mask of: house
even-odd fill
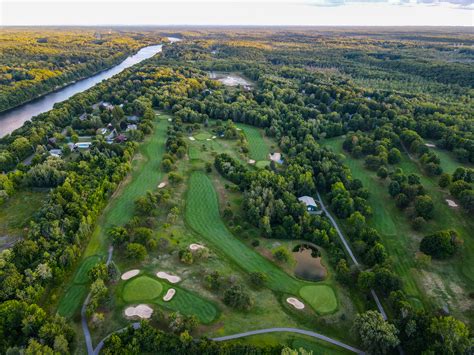
[[[135,115],[131,115],[133,116],[127,116],[127,121],[132,122],[137,122],[139,121],[139,117]]]
[[[317,213],[317,214],[321,213],[321,211],[318,206],[314,199],[315,198],[313,198],[309,196],[301,196],[303,197],[299,197],[298,200],[306,205],[306,208],[308,212],[313,213]]]
[[[62,150],[60,149],[51,149],[50,151],[49,149],[49,154],[54,157],[61,157],[62,155]]]
[[[83,121],[87,119],[87,113],[83,113],[79,118],[82,122]]]
[[[107,102],[104,102],[100,105],[105,109],[111,111],[114,107],[113,105]]]
[[[121,134],[120,134],[115,138],[115,142],[120,143],[122,143],[126,141],[127,139],[127,137],[125,135]]]
[[[137,130],[137,125],[135,124],[128,124],[126,130],[127,131]]]

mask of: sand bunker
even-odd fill
[[[250,164],[254,164],[257,162],[255,160],[251,159],[249,159],[248,162]]]
[[[136,269],[135,269],[128,271],[122,274],[121,277],[122,280],[127,280],[132,278],[139,274],[140,270]]]
[[[137,316],[144,319],[149,319],[153,313],[153,309],[147,305],[143,304],[140,304],[135,307],[129,307],[125,309],[125,315],[128,317],[132,317]]]
[[[211,138],[207,138],[206,141],[211,141]]]
[[[156,276],[159,278],[168,280],[171,283],[177,283],[181,281],[181,278],[178,276],[171,275],[165,272],[161,272],[161,271],[156,274]]]
[[[161,182],[158,186],[159,190],[160,189],[166,186],[168,184],[165,182]]]
[[[432,148],[435,148],[437,146],[435,144],[427,143],[425,143],[425,146]]]
[[[176,292],[176,290],[172,288],[168,290],[166,294],[163,298],[163,300],[167,302],[171,300],[174,296]]]
[[[269,155],[270,159],[271,160],[276,162],[280,162],[281,160],[281,153],[274,153]]]
[[[189,249],[194,251],[199,249],[203,249],[205,248],[204,246],[199,244],[194,243],[189,245]]]
[[[216,136],[212,136],[212,139],[216,139],[218,137]]]
[[[191,141],[195,141],[195,138],[193,137],[188,137]]]
[[[458,207],[458,205],[455,201],[448,199],[446,199],[446,201],[450,207]]]
[[[302,302],[295,298],[291,297],[290,297],[285,300],[295,308],[300,310],[305,308],[305,306]]]
[[[171,122],[173,120],[170,118],[168,118],[168,121]]]

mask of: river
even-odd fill
[[[57,91],[47,94],[10,110],[0,113],[0,137],[7,135],[23,125],[27,121],[33,117],[47,111],[51,110],[56,103],[64,101],[74,95],[90,88],[102,81],[110,78],[128,68],[146,59],[150,58],[162,50],[162,45],[153,45],[142,48],[135,54],[130,56],[119,64],[113,67],[88,78],[73,83]],[[181,40],[179,38],[171,37],[167,38],[173,43]]]

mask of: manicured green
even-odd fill
[[[194,138],[199,141],[203,141],[211,138],[212,137],[210,133],[206,132],[200,132],[195,135],[193,135]]]
[[[321,314],[325,314],[334,312],[337,309],[338,305],[335,293],[331,287],[327,285],[311,285],[302,287],[299,292],[302,298]]]
[[[243,130],[249,144],[249,155],[251,159],[258,161],[262,161],[267,160],[268,162],[270,151],[270,146],[263,136],[261,130],[253,126],[238,123],[237,127]]]
[[[162,292],[163,288],[161,282],[148,276],[140,276],[131,279],[125,284],[122,295],[124,301],[129,302],[134,302],[150,300],[154,299],[160,296]]]

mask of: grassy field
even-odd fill
[[[360,179],[370,192],[369,202],[373,210],[373,217],[369,219],[368,223],[380,232],[388,252],[392,259],[395,270],[403,280],[405,290],[412,299],[414,305],[419,307],[421,300],[425,306],[441,307],[447,304],[451,310],[462,318],[470,317],[468,312],[470,301],[467,300],[467,294],[473,291],[474,271],[474,241],[472,237],[474,230],[474,222],[462,210],[449,208],[445,200],[449,195],[438,187],[436,178],[431,178],[423,175],[420,166],[409,158],[406,154],[402,154],[402,160],[398,166],[402,168],[405,173],[415,173],[420,175],[422,183],[435,203],[435,211],[433,220],[428,223],[421,232],[415,232],[411,227],[408,216],[397,209],[394,202],[388,194],[388,181],[383,181],[378,178],[375,173],[366,169],[362,159],[354,159],[342,150],[343,137],[339,137],[322,141],[323,145],[330,146],[334,151],[345,155],[344,163],[351,169],[353,177]],[[456,257],[443,262],[433,261],[426,271],[416,266],[415,257],[422,236],[432,232],[448,228],[452,228],[457,230],[464,239],[463,251]]]
[[[157,185],[163,177],[160,167],[161,158],[164,153],[164,149],[168,124],[167,115],[162,115],[161,119],[156,121],[154,133],[141,144],[132,164],[132,171],[112,197],[97,224],[81,261],[69,286],[63,293],[58,305],[58,314],[71,318],[78,310],[87,293],[87,287],[81,287],[88,283],[87,272],[101,259],[105,258],[108,250],[107,231],[112,226],[125,224],[133,215],[135,199],[143,195],[149,190],[155,189]]]
[[[309,284],[291,277],[270,261],[251,249],[231,234],[220,218],[217,195],[213,186],[209,178],[202,172],[194,172],[190,176],[186,202],[186,219],[191,228],[193,229],[215,247],[219,249],[225,256],[241,268],[247,272],[253,272],[260,271],[266,273],[268,277],[268,287],[274,290],[285,293],[294,295],[298,295],[300,288]],[[312,307],[318,312],[325,313],[328,307],[324,306],[320,309],[320,305],[312,303]],[[310,302],[314,299],[314,294],[305,292],[302,296],[305,301]],[[333,291],[334,302],[338,304]]]
[[[250,158],[257,161],[268,161],[271,150],[271,145],[269,141],[263,137],[261,130],[253,126],[238,123],[237,127],[243,130],[249,144],[249,154]]]
[[[28,226],[30,220],[33,215],[41,206],[47,196],[47,192],[23,191],[16,191],[15,194],[0,207],[0,249],[7,247],[21,236],[24,232],[24,228]]]
[[[439,147],[431,147],[430,149],[434,151],[438,156],[440,159],[440,164],[443,170],[443,172],[446,172],[452,174],[456,169],[457,168],[461,166],[465,167],[474,168],[474,165],[469,163],[462,163],[460,162],[455,158],[453,153],[447,150],[438,148]]]

